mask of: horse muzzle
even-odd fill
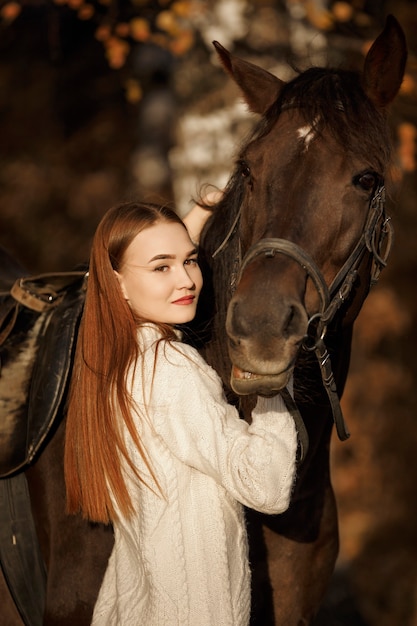
[[[249,395],[254,394],[268,397],[275,395],[286,386],[290,378],[292,372],[292,368],[288,369],[283,372],[275,374],[261,374],[245,371],[241,369],[237,366],[233,365],[231,373],[231,377],[230,381],[233,391],[239,395]]]

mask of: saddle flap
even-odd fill
[[[44,334],[34,367],[31,383],[28,407],[28,422],[27,463],[33,460],[53,425],[56,417],[61,406],[70,377],[70,372],[74,355],[79,322],[81,317],[85,296],[84,289],[71,289],[66,292],[63,298],[54,310]]]
[[[60,286],[59,296],[55,301],[53,306],[47,306],[40,312],[21,303],[17,304],[14,324],[0,348],[0,477],[6,477],[23,469],[32,462],[54,423],[63,398],[68,379],[75,347],[77,330],[82,311],[85,294],[85,273],[77,272],[72,274],[72,280],[67,273],[64,278],[59,275],[57,282],[61,285],[66,281],[66,286]],[[37,291],[32,291],[31,298],[37,298]],[[42,279],[38,279],[38,286],[42,284]]]

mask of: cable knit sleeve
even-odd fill
[[[239,417],[237,410],[226,401],[220,379],[195,350],[189,346],[179,343],[173,346],[169,344],[160,347],[157,360],[148,353],[146,369],[152,371],[146,390],[147,400],[143,400],[143,389],[134,388],[134,398],[141,406],[146,401],[147,413],[157,434],[180,461],[210,476],[225,488],[230,495],[246,506],[270,514],[283,512],[288,508],[295,474],[297,437],[295,425],[280,396],[259,399],[252,414],[253,422],[249,425]]]

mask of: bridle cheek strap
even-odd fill
[[[319,335],[315,338],[312,346],[306,347],[310,351],[314,351],[319,362],[322,380],[328,396],[332,411],[334,421],[338,435],[341,440],[347,439],[349,435],[341,409],[331,365],[330,356],[323,340],[327,328],[321,324],[321,320],[329,309],[331,304],[329,291],[326,283],[319,269],[311,257],[296,244],[287,240],[275,238],[262,239],[250,249],[242,261],[238,282],[246,266],[258,256],[262,254],[268,257],[273,257],[277,253],[281,253],[295,260],[305,271],[311,279],[317,290],[320,300],[320,310],[308,321],[308,328],[312,328],[313,322],[318,322]],[[287,402],[287,408],[292,412],[290,407]],[[293,414],[294,419],[299,416]]]
[[[379,186],[370,202],[367,218],[362,235],[349,257],[336,276],[329,289],[314,260],[301,248],[293,242],[278,238],[264,238],[249,249],[242,261],[236,284],[237,285],[247,265],[261,254],[267,257],[274,257],[277,253],[286,255],[298,263],[312,280],[320,299],[320,309],[309,319],[304,347],[307,351],[314,351],[319,363],[323,384],[329,399],[339,440],[346,440],[350,435],[345,423],[342,412],[332,369],[330,356],[324,341],[328,326],[341,306],[348,298],[356,281],[360,265],[366,252],[371,253],[372,263],[370,284],[374,285],[377,281],[380,273],[386,265],[393,239],[393,229],[389,218],[385,217],[385,186]]]

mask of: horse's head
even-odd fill
[[[227,308],[226,325],[232,369],[231,387],[239,394],[276,392],[288,383],[301,345],[309,333],[324,334],[328,323],[344,300],[355,291],[355,303],[349,314],[351,322],[356,315],[368,291],[373,263],[383,265],[380,237],[386,230],[382,199],[384,180],[390,159],[390,142],[385,108],[395,98],[402,81],[407,53],[404,34],[394,17],[389,17],[384,30],[367,53],[363,73],[313,68],[285,83],[266,71],[233,56],[216,42],[216,49],[226,69],[239,86],[251,110],[262,115],[261,123],[239,156],[236,170],[213,222],[228,222],[229,232],[220,250],[213,251],[219,257],[229,245],[235,257],[232,270],[233,294]],[[355,263],[353,271],[345,265],[349,258]],[[232,198],[236,198],[234,215],[230,214]]]

